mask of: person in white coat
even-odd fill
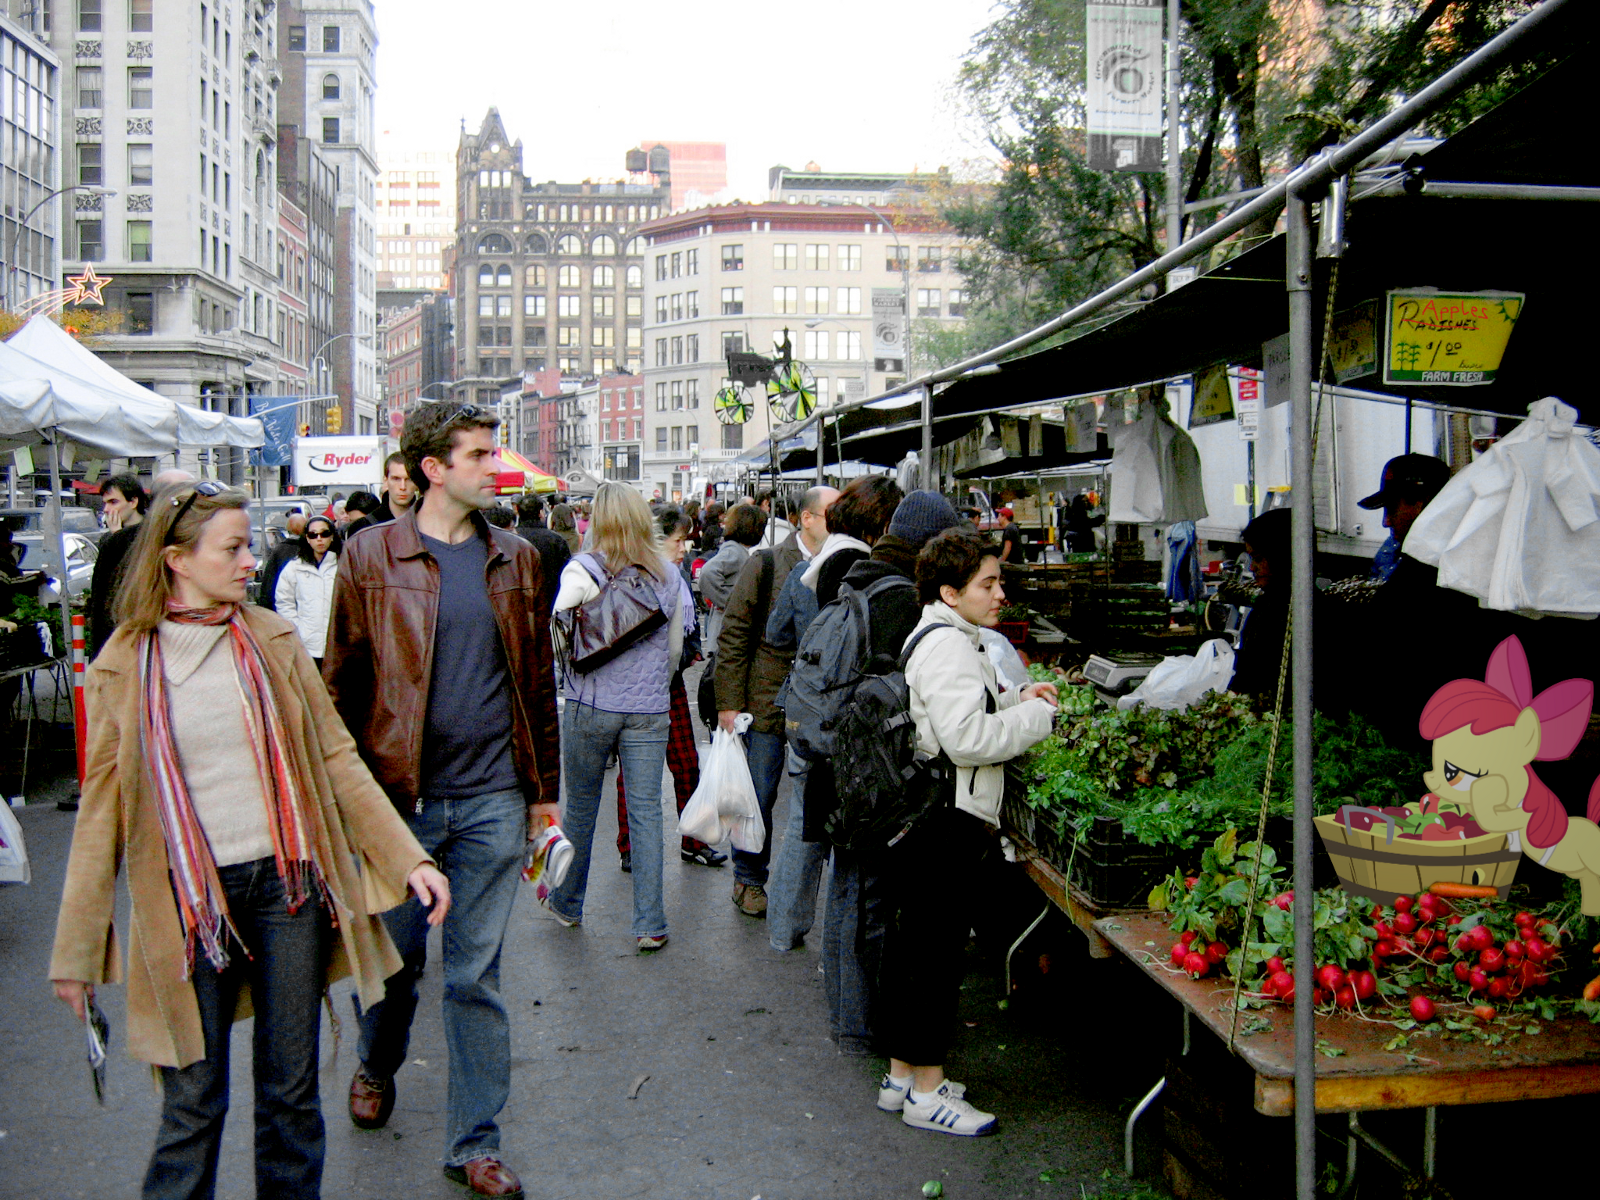
[[[307,522],[306,531],[296,556],[285,565],[277,579],[275,597],[276,611],[296,628],[307,651],[320,669],[324,655],[338,560],[338,535],[333,521],[325,516],[315,516]]]
[[[996,626],[1004,599],[996,547],[971,531],[951,529],[931,539],[919,554],[915,573],[924,614],[906,645],[915,644],[905,670],[911,710],[921,751],[947,759],[948,804],[929,812],[890,850],[886,872],[890,913],[878,1023],[880,1048],[890,1060],[889,1073],[880,1080],[878,1107],[899,1112],[907,1126],[964,1136],[993,1133],[997,1119],[966,1101],[964,1087],[945,1078],[943,1064],[955,1031],[966,939],[973,924],[973,898],[984,892],[983,877],[999,868],[998,827],[1005,763],[1051,734],[1056,709],[1056,688],[1044,682],[1002,692],[993,663],[981,645],[980,630]]]

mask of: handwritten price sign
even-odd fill
[[[1525,294],[1495,291],[1450,293],[1429,289],[1414,289],[1387,293],[1383,377],[1384,384],[1478,385],[1493,382],[1525,298]]]

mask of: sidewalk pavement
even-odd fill
[[[665,887],[673,940],[656,956],[638,956],[629,932],[630,882],[616,867],[613,806],[603,802],[584,926],[565,930],[523,890],[506,943],[502,983],[512,1015],[512,1095],[502,1119],[504,1156],[523,1179],[529,1200],[753,1200],[911,1200],[932,1179],[953,1199],[1091,1194],[1120,1176],[1122,1120],[1157,1075],[1166,1043],[1122,995],[1108,1007],[1117,965],[1088,960],[1076,932],[1057,957],[1057,974],[1069,977],[1046,1012],[1022,1003],[1000,1011],[1001,982],[993,969],[968,975],[962,1029],[948,1071],[1001,1119],[999,1135],[975,1140],[910,1129],[873,1107],[880,1061],[840,1057],[829,1039],[817,951],[772,952],[764,923],[739,914],[730,902],[732,871],[681,863],[670,835]],[[50,995],[45,976],[74,816],[53,806],[72,786],[60,780],[18,811],[33,861],[33,884],[0,889],[0,1198],[135,1197],[152,1142],[160,1104],[148,1070],[123,1054],[123,988],[99,990],[112,1030],[108,1104],[97,1108],[84,1063],[84,1034]],[[324,1018],[322,1095],[329,1136],[324,1194],[343,1200],[458,1200],[466,1194],[440,1172],[447,1072],[437,970],[429,970],[393,1117],[383,1131],[359,1132],[346,1117],[345,1092],[356,1062],[348,983],[334,989],[343,1032],[337,1043]],[[233,1033],[233,1109],[222,1160],[219,1196],[253,1196],[249,1023]],[[1141,1138],[1145,1170],[1158,1169],[1146,1129]],[[1175,1034],[1176,1020],[1156,1020],[1154,1027]]]

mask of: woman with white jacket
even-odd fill
[[[324,655],[338,558],[336,528],[329,518],[318,516],[309,519],[297,555],[286,564],[278,577],[274,598],[277,613],[294,625],[307,651],[320,669]]]
[[[924,615],[906,644],[915,644],[905,672],[920,749],[949,760],[948,805],[934,808],[889,851],[887,870],[890,915],[878,1033],[890,1070],[880,1082],[878,1107],[900,1113],[908,1126],[965,1136],[993,1133],[997,1119],[965,1101],[963,1086],[945,1079],[943,1064],[955,1029],[965,942],[972,925],[972,897],[982,892],[981,876],[997,864],[1000,803],[1004,787],[1004,763],[1050,735],[1056,710],[1056,688],[1045,682],[1002,693],[992,661],[981,646],[980,629],[996,626],[1004,597],[995,547],[971,532],[952,528],[930,540],[919,555],[915,574]]]

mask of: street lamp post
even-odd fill
[[[347,338],[351,338],[357,341],[369,340],[374,336],[369,334],[359,334],[352,332],[346,332],[331,336],[321,344],[311,358],[309,365],[315,376],[315,385],[325,389],[327,385],[324,379],[324,375],[327,371],[327,365],[322,353],[335,342]]]
[[[21,237],[32,217],[47,203],[67,193],[81,190],[104,197],[118,195],[117,191],[97,185],[78,184],[58,189],[49,193],[31,208],[18,223],[10,244],[7,260],[6,293],[6,308],[14,311],[14,278],[17,268],[17,252]]]
[[[857,201],[825,201],[829,205],[844,205],[858,208],[870,213],[890,231],[900,264],[902,281],[902,347],[904,375],[907,379],[912,376],[911,359],[911,301],[909,248],[899,241],[898,232],[890,219],[873,206]],[[935,486],[932,459],[932,389],[924,386],[921,390],[921,423],[922,427],[921,472],[923,487],[931,489]],[[822,432],[820,419],[818,456],[820,461]]]

